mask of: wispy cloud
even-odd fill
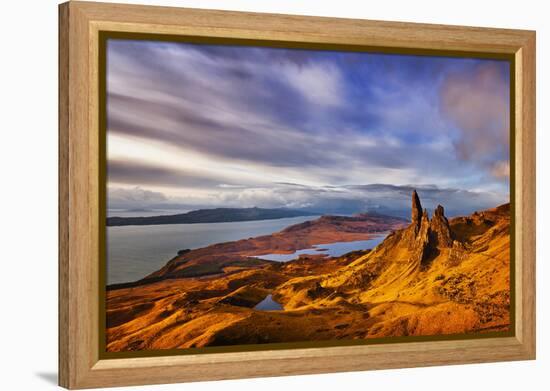
[[[452,72],[444,81],[441,92],[442,98],[442,110],[455,125],[459,135],[454,144],[456,148],[458,158],[471,162],[475,162],[488,169],[498,178],[506,177],[505,172],[506,165],[509,160],[509,84],[508,67],[493,63],[482,63],[471,69]]]
[[[108,135],[109,185],[114,188],[146,188],[157,191],[178,202],[196,204],[253,204],[306,207],[323,202],[326,207],[338,205],[340,199],[357,200],[356,209],[363,206],[365,189],[355,188],[356,184],[389,183],[397,185],[412,184],[417,187],[434,184],[441,188],[460,189],[473,199],[481,200],[475,194],[496,194],[495,199],[507,199],[508,145],[508,64],[502,61],[227,46],[217,46],[139,41],[111,40],[108,45]]]
[[[415,188],[420,195],[424,207],[432,210],[439,204],[444,205],[449,216],[465,214],[478,210],[486,209],[507,202],[507,197],[492,192],[479,192],[450,188],[440,188],[434,185],[405,185],[401,186],[381,184],[361,185],[351,185],[339,187],[331,186],[318,187],[290,184],[274,184],[264,187],[222,187],[214,191],[206,192],[199,197],[191,195],[180,196],[174,195],[169,196],[161,192],[146,191],[140,187],[120,188],[111,188],[109,195],[111,208],[142,208],[146,207],[188,209],[210,208],[222,206],[229,207],[254,207],[304,209],[312,212],[325,213],[350,214],[371,211],[408,217],[410,213],[411,193]]]
[[[204,174],[199,171],[195,171],[183,169],[175,169],[158,165],[144,164],[138,161],[124,161],[110,159],[107,169],[107,180],[112,183],[126,184],[159,185],[166,187],[197,188],[209,188],[220,184],[220,179]]]
[[[322,63],[297,66],[292,62],[280,68],[281,76],[288,81],[290,87],[299,91],[307,100],[321,110],[326,106],[340,106],[345,104],[345,98],[342,89],[344,82],[338,68],[331,64]]]

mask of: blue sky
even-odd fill
[[[307,208],[324,212],[349,213],[367,210],[407,209],[410,188],[417,188],[428,207],[441,203],[456,214],[494,206],[509,200],[509,65],[506,61],[348,52],[322,51],[139,41],[109,40],[107,51],[108,180],[110,208],[177,207],[184,209],[222,206]]]

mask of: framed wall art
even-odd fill
[[[79,2],[60,5],[60,385],[69,388],[84,388],[529,359],[535,359],[535,32],[528,31]]]

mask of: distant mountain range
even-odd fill
[[[255,208],[226,208],[202,209],[180,214],[143,217],[111,217],[107,218],[107,226],[149,225],[182,224],[207,223],[232,222],[262,220],[318,215],[318,213],[280,208],[276,209]]]

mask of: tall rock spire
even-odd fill
[[[412,194],[412,206],[411,221],[414,225],[416,227],[415,231],[417,232],[420,226],[423,212],[422,210],[422,206],[418,195],[415,189]]]

